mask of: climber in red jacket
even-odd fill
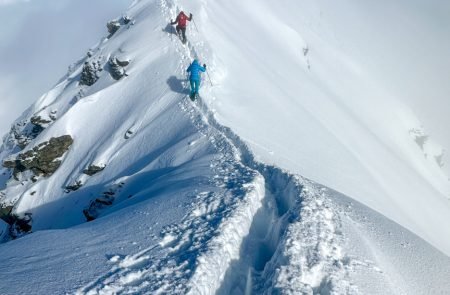
[[[191,12],[189,17],[187,17],[187,16],[182,10],[178,15],[175,21],[171,21],[171,25],[173,25],[177,24],[176,29],[177,32],[181,39],[183,43],[186,43],[187,39],[186,38],[186,33],[185,35],[187,25],[187,21],[191,21],[193,16]]]

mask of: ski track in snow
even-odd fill
[[[218,190],[197,192],[187,214],[180,223],[169,226],[162,231],[159,243],[137,253],[122,257],[114,255],[110,260],[114,265],[109,272],[78,290],[77,294],[216,294],[306,294],[357,293],[357,289],[346,280],[350,259],[343,253],[339,219],[324,188],[320,187],[305,179],[291,175],[275,167],[257,163],[246,145],[229,129],[220,125],[201,100],[193,104],[185,95],[178,105],[187,114],[200,133],[205,136],[218,152],[211,165],[215,175],[211,182]],[[183,47],[176,38],[173,42],[178,48],[181,68],[199,55],[190,41]],[[174,14],[175,4],[161,0],[162,13],[168,18]],[[185,74],[183,69],[179,74]]]

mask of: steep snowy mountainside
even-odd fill
[[[0,1],[0,17],[5,25],[0,30],[0,56],[4,57],[0,72],[2,78],[0,82],[0,115],[2,119],[0,123],[0,130],[1,138],[10,129],[11,123],[43,93],[53,86],[58,79],[63,75],[69,65],[77,58],[90,46],[99,40],[104,31],[104,25],[109,18],[121,14],[131,4],[132,0],[48,0],[16,1]]]
[[[217,69],[212,78],[215,84],[208,105],[214,110],[219,121],[233,129],[251,145],[258,158],[268,163],[274,163],[339,191],[360,201],[404,226],[433,244],[446,253],[450,253],[450,231],[442,225],[450,222],[450,183],[448,174],[441,166],[447,163],[443,150],[433,137],[425,139],[433,148],[421,146],[411,132],[415,130],[429,130],[407,104],[409,91],[400,96],[400,85],[406,85],[402,79],[395,91],[390,88],[401,73],[410,78],[407,67],[402,71],[399,63],[395,75],[383,70],[383,66],[397,58],[404,63],[403,52],[408,50],[405,46],[393,47],[388,51],[370,49],[373,44],[398,44],[397,34],[364,35],[378,30],[383,11],[391,11],[392,7],[377,8],[377,17],[366,17],[370,12],[370,4],[365,5],[359,1],[330,2],[324,1],[285,1],[282,6],[278,1],[256,1],[198,2],[183,3],[186,11],[198,11],[196,20],[200,33],[191,28],[190,34],[195,41],[205,40],[209,46],[210,58]],[[426,23],[430,16],[415,9],[415,17]],[[409,27],[399,27],[400,32]],[[441,29],[433,34],[443,34]],[[395,20],[387,20],[388,25]],[[445,85],[440,91],[445,93]],[[383,26],[382,31],[390,29]]]
[[[124,16],[108,23],[109,34],[76,63],[54,88],[44,95],[17,120],[0,151],[0,158],[6,167],[0,170],[0,216],[9,223],[0,222],[0,289],[3,294],[311,294],[438,294],[450,290],[450,258],[423,239],[374,210],[337,192],[304,177],[259,161],[251,147],[234,130],[220,124],[221,114],[210,109],[209,105],[222,102],[221,91],[247,90],[240,85],[225,89],[234,63],[223,66],[214,46],[193,30],[189,31],[189,42],[183,46],[168,24],[187,3],[173,0],[136,0]],[[205,75],[200,99],[194,102],[187,98],[186,66],[195,58],[206,62],[213,86]],[[190,2],[200,5],[195,19],[199,29],[204,27],[210,2]],[[420,151],[421,130],[407,136]],[[237,24],[250,20],[236,14]],[[271,14],[255,4],[254,9]],[[238,58],[240,51],[234,48],[233,54]],[[270,73],[262,71],[257,80]],[[325,166],[323,173],[330,173]]]
[[[180,186],[185,180],[177,178],[181,171],[192,171],[192,176],[203,173],[199,166],[206,165],[215,156],[211,146],[207,144],[207,137],[199,133],[195,125],[191,124],[189,116],[181,114],[178,106],[179,100],[185,93],[183,81],[175,76],[182,74],[188,62],[187,57],[181,60],[177,53],[180,49],[174,46],[161,27],[161,19],[152,22],[153,15],[160,12],[157,3],[138,2],[130,13],[144,22],[123,24],[110,38],[105,38],[90,50],[87,57],[79,61],[62,81],[46,94],[19,119],[6,140],[1,153],[2,159],[14,162],[39,144],[67,134],[73,138],[73,144],[63,157],[61,167],[50,177],[40,175],[32,177],[27,170],[0,184],[3,189],[1,202],[4,207],[14,206],[12,213],[20,217],[31,214],[33,231],[51,228],[65,228],[99,216],[97,209],[135,197],[139,199],[139,195],[156,194],[165,190],[158,180],[166,185],[172,181]],[[130,62],[123,70],[129,76],[117,81],[113,78],[114,70],[111,61]],[[101,172],[91,176],[83,171],[92,166],[104,168]],[[10,175],[12,170],[3,169],[3,173]],[[21,152],[19,144],[26,145]],[[92,86],[85,85],[90,83],[98,78]],[[38,171],[43,167],[31,167]]]

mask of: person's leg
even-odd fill
[[[200,83],[200,79],[196,81],[195,90],[195,92],[198,96],[199,93]]]
[[[190,96],[191,98],[194,94],[195,95],[196,84],[196,80],[192,80],[191,78],[190,83],[191,89]]]
[[[186,42],[186,27],[182,28],[181,27],[182,35],[183,42]]]

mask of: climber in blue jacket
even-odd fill
[[[201,72],[205,72],[206,70],[206,64],[203,64],[203,68],[202,65],[201,67],[197,59],[194,59],[194,60],[191,64],[187,69],[187,73],[188,71],[190,73],[190,77],[189,77],[191,89],[190,96],[191,100],[195,100],[195,99],[198,95],[200,86],[201,78]]]

